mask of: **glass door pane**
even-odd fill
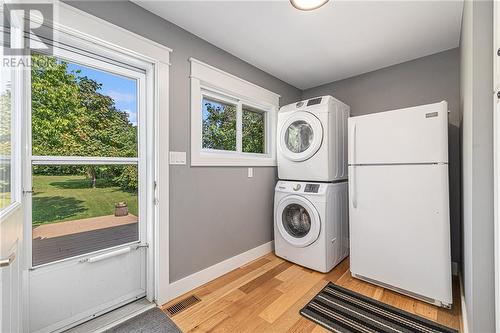
[[[50,56],[36,54],[32,56],[31,82],[32,117],[32,155],[38,156],[138,157],[138,113],[137,80],[120,75]]]
[[[12,201],[11,188],[12,183],[11,174],[11,165],[12,153],[11,149],[12,143],[11,129],[12,121],[12,94],[11,89],[12,83],[10,70],[5,68],[1,68],[0,77],[0,210],[10,205]]]
[[[139,213],[137,179],[138,174],[136,165],[37,165],[33,167],[32,226],[32,265],[36,266],[132,242],[139,241]]]
[[[99,61],[92,62],[89,58],[80,59],[85,63],[93,63],[89,66],[60,57],[33,54],[31,73],[32,173],[32,265],[37,266],[133,242],[140,241],[139,180],[142,172],[138,149],[139,135],[139,79],[126,76],[127,70],[120,71],[116,66]],[[89,157],[93,162],[87,163]]]

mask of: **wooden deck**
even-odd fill
[[[166,304],[163,309],[191,294],[197,295],[202,301],[172,317],[173,320],[183,332],[274,332],[278,333],[291,332],[316,333],[328,331],[301,316],[298,311],[307,303],[330,281],[367,296],[463,332],[461,324],[460,294],[458,280],[454,281],[454,304],[451,310],[440,308],[356,279],[350,275],[348,258],[328,274],[322,274],[296,265],[269,254],[247,265],[233,271]]]
[[[33,267],[51,262],[68,258],[138,240],[138,228],[137,217],[131,215],[123,217],[116,217],[112,215],[93,218],[56,223],[48,225],[44,225],[33,229],[32,252]]]

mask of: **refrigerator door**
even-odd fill
[[[448,112],[447,101],[415,107],[349,118],[348,123],[348,158],[349,164],[398,164],[421,163],[448,163]]]
[[[450,235],[448,192],[448,165],[390,165],[388,166],[349,166],[350,263],[352,273],[423,297],[430,300],[437,300],[446,304],[452,304]]]

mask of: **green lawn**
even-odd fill
[[[137,193],[127,192],[116,186],[110,186],[99,180],[96,188],[92,188],[89,180],[84,176],[33,176],[33,187],[34,191],[33,200],[33,226],[38,226],[44,224],[60,222],[114,214],[114,204],[120,201],[127,202],[130,214],[138,215],[138,204]]]
[[[10,192],[6,192],[4,193],[0,193],[0,209],[2,209],[10,205],[11,203],[11,194]]]

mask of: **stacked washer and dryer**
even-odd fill
[[[294,263],[322,272],[328,272],[345,258],[349,254],[347,163],[347,121],[350,111],[349,106],[330,96],[323,96],[283,106],[278,112],[277,143],[278,182],[275,189],[274,216],[275,251],[276,255]]]

